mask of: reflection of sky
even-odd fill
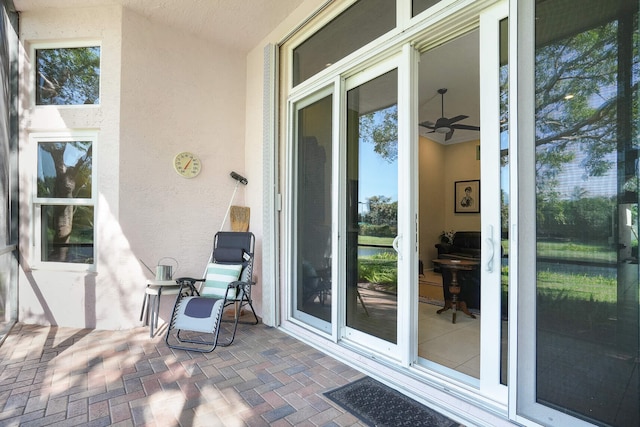
[[[582,163],[586,159],[587,155],[581,151],[577,151],[574,161],[564,164],[562,168],[563,170],[557,177],[558,184],[554,189],[560,193],[560,199],[565,199],[572,198],[575,189],[586,190],[586,197],[602,196],[611,197],[616,195],[617,191],[616,153],[612,153],[606,156],[607,160],[611,163],[611,167],[605,175],[596,177],[588,176]]]
[[[40,143],[38,151],[38,179],[43,180],[48,177],[55,177],[56,175],[54,162],[50,153],[42,149],[42,144],[51,144],[49,143]],[[75,165],[80,158],[86,154],[86,150],[81,150],[75,147],[70,143],[65,143],[64,160],[65,165],[68,167]]]
[[[397,176],[398,172],[397,159],[390,163],[378,154],[374,152],[374,143],[365,142],[360,144],[359,161],[359,203],[366,203],[368,198],[375,196],[382,196],[389,197],[392,202],[398,200],[398,191]]]
[[[585,196],[591,197],[600,196],[611,197],[616,195],[617,188],[616,157],[616,153],[607,154],[607,160],[611,163],[611,167],[605,175],[596,177],[592,176],[588,176],[582,163],[587,157],[586,153],[577,150],[575,159],[571,162],[562,164],[562,172],[557,175],[557,184],[554,189],[559,193],[561,199],[569,199],[573,197],[576,189],[587,191]],[[501,167],[501,188],[505,193],[505,202],[509,202],[509,187],[508,164]],[[508,132],[501,132],[501,149],[506,149],[508,146]]]

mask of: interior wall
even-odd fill
[[[442,207],[442,202],[445,198],[444,176],[445,164],[445,151],[446,147],[427,138],[419,137],[419,228],[419,258],[424,264],[425,269],[431,268],[430,260],[437,258],[437,251],[435,245],[439,240],[439,236],[442,232],[445,222],[445,211]]]
[[[424,137],[420,137],[419,148],[419,210],[420,220],[419,243],[419,259],[423,261],[425,270],[432,268],[430,260],[437,258],[437,250],[434,245],[440,242],[440,236],[443,231],[480,231],[480,214],[470,213],[454,213],[454,185],[456,181],[463,181],[480,179],[480,161],[476,159],[476,147],[481,143],[477,140],[449,145],[443,145]]]
[[[476,147],[480,144],[479,140],[475,140],[446,146],[444,161],[444,206],[443,204],[445,222],[442,230],[467,231],[480,231],[480,213],[454,213],[454,186],[456,181],[480,180],[480,162],[476,156]]]

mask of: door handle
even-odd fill
[[[398,255],[398,258],[401,259],[401,254],[399,248],[399,242],[402,236],[398,235],[394,238],[392,245],[393,249],[395,250]]]
[[[493,272],[493,266],[495,251],[495,245],[493,237],[493,226],[488,226],[488,233],[489,237],[486,240],[489,252],[489,258],[487,262],[486,271],[491,272]]]

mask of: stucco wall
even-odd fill
[[[116,328],[131,324],[133,305],[118,275],[117,258],[108,257],[104,250],[107,246],[126,252],[126,243],[118,231],[118,165],[119,105],[120,79],[121,9],[116,7],[95,9],[45,10],[20,14],[20,40],[24,49],[21,56],[20,117],[20,198],[21,208],[20,229],[21,271],[19,281],[19,320],[28,323],[55,324],[68,326]],[[34,259],[32,242],[34,229],[31,204],[33,172],[37,164],[36,149],[29,144],[29,133],[34,132],[64,131],[71,129],[98,129],[98,141],[94,156],[94,166],[98,170],[99,198],[96,210],[96,221],[98,225],[98,244],[101,251],[97,255],[98,271],[92,272],[52,271],[46,268],[31,269]],[[82,108],[32,108],[30,104],[30,48],[32,42],[56,42],[68,40],[96,40],[101,42],[101,105]]]
[[[67,9],[26,12],[21,15],[21,40],[24,45],[22,71],[20,158],[21,180],[21,231],[20,320],[29,323],[113,329],[137,326],[145,279],[151,276],[138,260],[154,264],[162,257],[175,257],[180,264],[178,275],[201,275],[209,255],[213,236],[220,227],[235,185],[228,172],[234,170],[244,175],[245,56],[212,45],[185,33],[156,25],[126,9],[110,8]],[[97,210],[97,271],[93,273],[31,269],[32,256],[30,242],[33,228],[30,200],[31,176],[36,160],[28,139],[29,131],[75,129],[98,129],[97,163],[99,200]],[[101,88],[101,106],[79,109],[30,109],[28,103],[29,41],[60,41],[69,39],[89,39],[102,41]],[[171,167],[174,155],[183,150],[195,152],[203,162],[202,174],[191,180],[180,178]],[[167,318],[171,304],[167,297],[161,310],[162,318]],[[240,187],[234,204],[244,205],[244,190]]]

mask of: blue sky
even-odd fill
[[[398,197],[398,188],[397,179],[398,171],[397,160],[390,163],[375,152],[373,143],[365,142],[360,145],[359,162],[360,166],[359,173],[359,202],[366,202],[369,197],[376,196],[383,196],[390,197],[392,201],[397,201]]]

